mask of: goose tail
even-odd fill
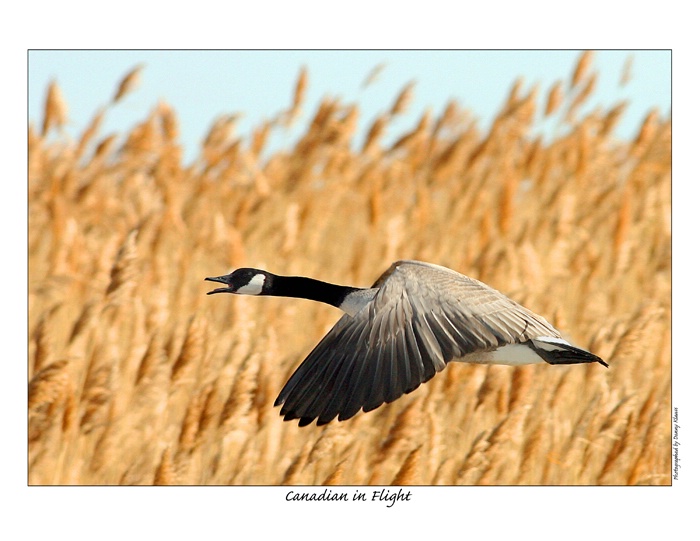
[[[602,359],[596,355],[587,351],[572,345],[560,338],[546,337],[538,337],[540,338],[531,339],[528,344],[534,351],[548,363],[553,365],[562,364],[571,364],[590,363],[595,362],[599,363],[607,368],[608,364]]]

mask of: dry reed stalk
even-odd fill
[[[117,476],[119,472],[115,472],[115,468],[121,467],[122,464],[116,460],[115,451],[119,446],[118,437],[119,429],[118,425],[111,423],[106,423],[97,440],[92,451],[88,456],[90,458],[88,468],[93,477],[99,476],[101,484],[117,484],[118,480]],[[111,469],[107,468],[111,465]]]
[[[458,103],[455,99],[450,99],[445,106],[442,113],[435,124],[432,133],[432,138],[437,142],[443,134],[445,132],[456,128],[462,117],[463,113],[460,112]]]
[[[255,353],[246,357],[240,367],[223,408],[219,421],[219,426],[226,427],[234,426],[245,422],[251,412],[254,401],[254,394],[256,389],[257,375],[260,363],[260,355]]]
[[[319,143],[323,141],[327,131],[332,122],[334,115],[339,108],[339,104],[337,100],[329,97],[324,97],[320,104],[318,109],[309,127],[306,135],[302,140],[303,146],[299,149],[311,152],[316,149]]]
[[[515,410],[499,424],[494,429],[488,438],[489,446],[486,450],[486,454],[491,458],[490,463],[478,481],[480,485],[489,485],[501,483],[513,483],[517,477],[522,458],[521,454],[523,443],[525,422],[532,406],[526,405]]]
[[[469,169],[471,167],[475,167],[484,155],[486,155],[489,148],[489,145],[493,139],[486,137],[479,142],[473,149],[469,155],[466,161],[466,169]],[[496,119],[492,128],[493,131],[498,123],[498,119]]]
[[[179,394],[170,394],[169,379],[169,371],[167,365],[164,361],[153,375],[142,379],[138,386],[134,387],[129,402],[121,409],[133,413],[123,422],[128,423],[129,430],[136,435],[132,443],[134,448],[140,447],[148,449],[142,453],[148,453],[152,458],[154,466],[158,449],[156,443],[168,442],[172,449],[177,449],[177,438],[181,430],[181,421],[184,413],[181,409],[185,406],[177,401]]]
[[[573,123],[576,114],[581,106],[594,92],[597,84],[597,74],[593,73],[587,78],[586,83],[570,102],[567,110],[566,117],[569,122]]]
[[[658,321],[663,316],[664,310],[659,307],[650,305],[646,305],[641,307],[635,315],[630,320],[627,328],[617,341],[609,358],[620,360],[633,357],[640,352],[647,341],[645,339],[652,329],[652,325]]]
[[[134,384],[138,385],[143,381],[148,381],[152,379],[159,368],[167,362],[167,357],[165,353],[162,337],[158,331],[153,333],[149,342],[148,347],[142,358],[137,370]]]
[[[130,231],[119,250],[110,272],[110,281],[105,292],[106,299],[109,304],[119,304],[125,301],[131,294],[135,288],[136,284],[137,269],[136,262],[138,256],[136,244],[137,230]]]
[[[362,149],[362,154],[369,154],[376,151],[379,145],[379,141],[384,134],[389,120],[388,115],[380,115],[373,123],[368,132]]]
[[[508,372],[501,367],[496,367],[489,365],[487,369],[486,375],[477,393],[477,399],[475,409],[478,409],[489,403],[495,406],[499,414],[504,414],[508,408],[507,392],[506,392],[508,377]]]
[[[157,111],[153,111],[147,120],[135,126],[129,134],[122,148],[122,152],[128,155],[135,154],[155,155],[159,149],[163,146],[163,140],[159,125],[159,119],[157,115]]]
[[[539,92],[539,85],[534,85],[527,95],[519,102],[517,108],[513,111],[513,115],[523,133],[527,133],[534,119],[537,108],[537,100]]]
[[[537,412],[538,416],[538,422],[535,428],[530,430],[525,438],[523,445],[522,459],[518,475],[514,482],[520,485],[533,485],[542,483],[546,479],[545,474],[546,463],[541,458],[546,455],[546,450],[552,447],[551,432],[548,427],[552,417],[547,413],[543,413],[541,410]]]
[[[100,351],[95,351],[92,356],[83,387],[80,400],[82,411],[80,425],[82,432],[88,434],[97,428],[107,424],[111,402],[113,398],[117,368],[114,360],[106,359]]]
[[[615,256],[615,265],[618,272],[623,271],[629,261],[629,250],[626,251],[627,258],[623,250],[623,246],[629,246],[626,242],[630,233],[631,215],[631,207],[633,196],[631,187],[628,183],[623,189],[621,195],[621,200],[614,233],[613,247]]]
[[[140,83],[141,73],[144,67],[144,64],[139,64],[126,74],[120,82],[112,100],[112,103],[116,103],[122,99],[127,94],[135,89],[138,85]]]
[[[479,242],[478,249],[479,253],[484,253],[487,247],[491,241],[493,237],[493,216],[489,213],[484,213],[480,221],[479,230]]]
[[[345,447],[351,437],[347,432],[344,427],[337,423],[333,423],[324,427],[319,437],[314,444],[309,453],[307,461],[308,466],[315,466],[316,471],[329,467],[329,463],[337,459],[342,453],[343,448]]]
[[[245,441],[245,434],[240,434],[240,443],[242,447],[234,456],[236,457],[235,464],[236,464],[235,473],[228,479],[226,479],[226,483],[231,485],[252,484],[257,480],[264,479],[264,471],[259,464],[259,448],[255,441],[251,439]],[[205,463],[204,464],[205,456],[199,460],[202,464],[200,476],[206,474]],[[268,480],[267,483],[272,483],[272,480]]]
[[[67,433],[71,432],[78,427],[78,406],[75,389],[70,380],[66,386],[66,398],[62,420],[62,432]]]
[[[415,128],[411,131],[402,136],[390,147],[389,152],[393,152],[404,147],[409,151],[415,148],[416,144],[422,141],[427,137],[428,127],[431,121],[431,116],[429,111],[426,111],[419,120]]]
[[[389,111],[389,118],[403,114],[409,107],[412,100],[416,83],[415,81],[409,81],[403,88],[397,96],[392,106]]]
[[[590,122],[584,121],[580,124],[577,141],[578,143],[577,162],[575,170],[575,175],[579,182],[584,182],[587,174],[590,162],[591,148]]]
[[[379,63],[371,69],[361,84],[361,88],[365,88],[369,86],[377,81],[380,75],[384,70],[386,66],[386,63]]]
[[[41,174],[43,151],[41,144],[42,138],[39,134],[33,122],[30,122],[28,129],[28,134],[27,141],[29,164],[28,170],[29,172],[28,176],[30,179],[34,179]]]
[[[221,159],[224,154],[224,148],[230,140],[235,130],[239,116],[236,114],[232,115],[228,115],[217,118],[212,125],[204,140],[202,151],[202,155],[207,166],[211,167],[217,164]]]
[[[299,453],[298,452],[290,465],[286,469],[280,485],[288,485],[303,484],[300,479],[303,471],[307,463],[309,455],[313,445],[313,442],[307,441],[303,446]]]
[[[180,132],[179,123],[175,112],[170,105],[163,101],[159,101],[155,111],[160,125],[160,131],[164,137],[164,141],[168,144],[175,144],[179,137]]]
[[[208,438],[215,429],[222,410],[223,405],[219,397],[217,387],[211,383],[202,390],[202,394],[205,395],[204,403],[198,423],[198,431],[196,435],[196,444],[203,445],[206,438]]]
[[[87,147],[95,138],[103,122],[106,110],[102,107],[95,115],[88,126],[83,132],[79,139],[76,149],[76,158],[78,159],[84,155]]]
[[[182,384],[191,381],[194,377],[194,372],[197,364],[203,359],[205,350],[205,335],[203,322],[198,318],[192,316],[188,324],[184,341],[179,354],[172,367],[171,374],[171,381],[175,384]]]
[[[603,120],[603,122],[599,132],[600,136],[605,137],[611,134],[618,124],[629,104],[629,101],[623,101],[611,109],[606,115]]]
[[[593,56],[593,52],[589,50],[581,53],[571,77],[570,86],[572,88],[580,85],[588,73],[592,64]]]
[[[464,485],[474,485],[482,477],[483,473],[489,464],[489,460],[486,455],[486,451],[489,446],[485,432],[481,432],[474,440],[464,462],[458,472],[455,480],[457,484]]]
[[[517,368],[512,373],[510,386],[508,408],[510,412],[521,406],[532,402],[532,396],[535,391],[533,384],[534,376],[534,367],[531,365]]]
[[[426,440],[424,444],[425,449],[422,472],[420,482],[424,484],[435,484],[438,477],[440,468],[445,464],[446,460],[444,454],[450,443],[443,425],[444,413],[438,412],[438,408],[431,402],[428,407],[428,432]],[[446,397],[453,396],[451,393],[445,392]],[[451,460],[451,466],[454,467],[454,460]],[[451,414],[448,418],[454,418]]]
[[[283,253],[288,253],[295,249],[298,241],[299,229],[299,223],[300,207],[298,203],[293,203],[288,206],[285,218],[284,227],[284,240],[281,249]]]
[[[269,138],[272,126],[272,122],[265,122],[253,131],[250,149],[251,154],[256,158],[258,158],[262,152]],[[236,142],[235,146],[236,152],[241,144],[240,143]],[[231,160],[232,165],[236,160]]]
[[[385,261],[396,261],[399,257],[400,247],[404,241],[403,232],[405,229],[405,219],[401,216],[397,216],[390,219],[387,224],[386,247],[386,252]]]
[[[145,456],[140,455],[135,461],[125,466],[118,480],[118,485],[129,486],[150,486],[153,484],[155,463],[153,460],[147,460]]]
[[[557,112],[563,101],[564,100],[563,85],[562,81],[556,81],[552,86],[549,92],[545,109],[544,116],[547,117]]]
[[[325,486],[335,486],[344,484],[343,481],[345,474],[347,459],[344,459],[339,462],[335,468],[325,480],[321,484]]]
[[[213,388],[210,386],[201,390],[200,392],[193,396],[188,405],[182,424],[178,444],[178,453],[184,453],[188,454],[192,452],[197,442],[197,438],[201,431],[201,421],[203,417],[208,398]]]
[[[116,141],[118,137],[115,133],[102,139],[97,145],[94,152],[92,159],[92,163],[99,167],[102,163],[112,151]]]
[[[350,145],[352,138],[356,132],[360,114],[359,106],[355,105],[351,105],[347,109],[344,115],[339,120],[339,126],[340,136],[337,144],[342,147],[346,147]],[[343,159],[342,162],[344,165],[349,163],[347,159]],[[347,154],[343,153],[341,158],[346,158]]]
[[[420,455],[422,446],[419,446],[410,452],[410,453],[402,464],[400,469],[390,484],[393,486],[408,485],[415,485],[422,484],[422,477],[420,474],[421,468],[419,467]]]
[[[505,174],[505,178],[502,191],[500,196],[499,229],[502,235],[506,236],[509,232],[511,228],[514,214],[514,200],[516,195],[518,184],[516,176],[510,172]]]
[[[632,485],[645,484],[671,484],[671,471],[666,457],[668,452],[668,442],[670,438],[670,424],[668,414],[670,410],[668,402],[665,400],[658,405],[646,426],[646,431],[642,444],[643,452],[639,454],[637,460],[631,468],[627,483]],[[666,398],[670,398],[670,379],[668,384],[664,389],[663,394]]]
[[[47,408],[62,401],[65,395],[69,382],[67,368],[68,364],[68,360],[58,360],[46,366],[36,373],[29,383],[28,392],[28,408],[30,412],[36,412],[43,408]]]
[[[658,127],[659,121],[659,115],[658,110],[654,109],[647,114],[641,125],[637,136],[632,145],[632,149],[631,154],[634,156],[640,156],[649,144],[653,137]]]
[[[42,136],[46,136],[51,129],[61,129],[67,123],[68,117],[68,108],[58,84],[53,80],[49,85],[47,92],[44,110],[44,118],[42,128]]]
[[[464,138],[457,138],[445,148],[437,158],[434,165],[436,177],[441,177],[444,175],[454,174],[457,163],[463,156],[466,145]]]
[[[586,399],[585,405],[576,419],[572,419],[572,426],[570,430],[562,431],[554,435],[561,444],[561,449],[562,465],[569,469],[571,465],[581,464],[584,454],[592,439],[599,430],[603,422],[604,415],[601,411],[603,402],[603,394],[598,394]],[[566,403],[566,398],[561,393],[553,401],[562,412],[564,408],[572,407]],[[551,417],[555,420],[559,420],[557,415]],[[569,482],[576,482],[572,478]],[[565,478],[562,482],[568,482]]]
[[[294,90],[292,106],[291,107],[285,116],[285,124],[288,128],[300,115],[302,106],[306,96],[308,87],[308,71],[305,65],[301,67],[297,82]]]
[[[597,484],[604,485],[609,485],[616,484],[616,480],[622,477],[628,479],[633,466],[636,462],[638,458],[644,451],[642,445],[642,435],[635,423],[631,421],[623,432],[618,443],[608,456],[597,479]]]
[[[68,339],[68,343],[72,344],[77,341],[80,337],[85,336],[96,324],[102,306],[97,301],[92,301],[85,303],[79,316],[73,326]]]
[[[36,374],[50,364],[53,348],[53,339],[51,335],[49,319],[51,314],[49,311],[43,315],[39,321],[33,333],[33,340],[35,344],[35,349],[31,371],[32,374]]]
[[[590,480],[591,484],[600,483],[600,477],[607,461],[613,458],[620,452],[622,439],[630,423],[630,419],[636,404],[634,397],[625,397],[617,403],[587,448],[583,458],[579,477]]]
[[[266,332],[265,348],[257,372],[255,393],[253,406],[253,410],[257,412],[257,422],[259,426],[264,426],[267,421],[273,420],[277,421],[279,412],[272,408],[272,406],[283,383],[278,370],[279,361],[284,355],[283,351],[279,346],[277,335],[278,333],[271,329]]]
[[[162,453],[160,462],[156,470],[153,482],[153,484],[161,486],[166,485],[172,485],[177,484],[177,477],[175,472],[172,454],[168,446]]]
[[[421,428],[424,422],[424,416],[422,412],[424,400],[420,399],[413,399],[398,415],[387,436],[378,452],[377,457],[377,461],[387,461],[397,455],[405,453],[417,440],[416,436],[422,433]]]
[[[507,116],[513,109],[521,100],[520,95],[525,80],[521,77],[516,78],[516,79],[511,87],[505,103],[499,116],[502,117]]]
[[[634,60],[634,57],[631,53],[626,59],[620,74],[619,86],[623,87],[627,85],[633,77],[632,72]]]

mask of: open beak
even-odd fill
[[[208,292],[207,295],[211,295],[211,294],[228,292],[233,293],[233,289],[229,286],[227,280],[227,276],[220,276],[218,277],[209,277],[205,278],[205,281],[209,281],[221,283],[226,284],[229,287],[218,288]]]

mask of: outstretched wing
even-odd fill
[[[471,353],[493,350],[503,345],[526,342],[533,338],[545,336],[557,338],[561,335],[546,321],[483,283],[437,265],[411,261],[400,261],[393,264],[374,285],[377,290],[374,299],[354,316],[344,315],[306,358],[284,386],[275,403],[283,406],[281,412],[285,420],[300,419],[299,425],[303,426],[316,420],[319,425],[327,423],[337,416],[341,421],[350,418],[360,410],[369,411],[412,391],[444,368],[447,362]]]

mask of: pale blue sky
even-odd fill
[[[517,77],[523,76],[526,89],[538,82],[540,86],[540,103],[544,103],[551,84],[558,79],[568,80],[580,54],[578,50],[550,51],[461,51],[439,50],[417,51],[317,51],[289,51],[93,50],[30,50],[29,55],[28,105],[30,122],[40,123],[47,85],[53,78],[58,82],[69,108],[68,134],[76,137],[100,107],[110,101],[121,78],[137,64],[145,64],[140,86],[108,112],[102,135],[115,132],[122,134],[135,123],[146,118],[148,113],[161,99],[173,106],[180,122],[181,138],[188,162],[196,155],[202,139],[218,115],[243,113],[238,130],[239,135],[248,136],[253,128],[289,106],[301,65],[308,67],[309,86],[302,118],[290,133],[274,133],[269,144],[274,148],[290,145],[307,123],[323,96],[340,97],[344,103],[358,103],[360,107],[359,133],[361,138],[377,114],[387,109],[403,86],[413,79],[416,83],[414,99],[408,112],[392,126],[384,141],[388,142],[411,127],[427,107],[437,115],[450,98],[454,98],[478,118],[481,130],[487,128]],[[671,104],[671,51],[595,51],[592,67],[599,75],[596,91],[587,104],[588,110],[596,106],[610,106],[626,98],[630,103],[616,133],[619,138],[632,137],[647,112],[656,106],[664,116],[669,113]],[[624,64],[631,55],[633,59],[630,83],[623,87],[618,84]],[[385,65],[375,83],[365,88],[361,86],[370,71],[380,63]],[[540,125],[544,132],[552,129],[552,121]]]

